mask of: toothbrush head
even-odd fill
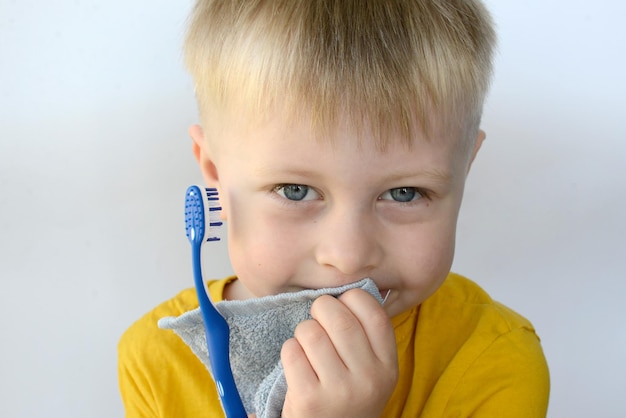
[[[188,188],[186,194],[185,211],[186,234],[191,244],[201,244],[205,239],[205,233],[207,236],[206,241],[220,241],[219,236],[211,234],[214,229],[222,225],[219,215],[221,209],[218,196],[216,189],[210,188],[203,189],[198,186],[193,185]]]

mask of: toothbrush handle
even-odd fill
[[[222,405],[227,418],[248,418],[237,389],[231,369],[229,354],[229,327],[227,322],[216,309],[206,294],[202,277],[201,268],[200,245],[193,245],[192,250],[194,277],[197,293],[205,326],[207,345],[212,373]]]

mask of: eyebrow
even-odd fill
[[[423,170],[415,172],[402,172],[394,173],[385,179],[392,181],[405,179],[410,178],[426,178],[433,181],[437,183],[444,184],[449,183],[453,180],[455,176],[450,173],[451,172],[435,169],[431,169],[427,170]]]
[[[269,166],[264,166],[255,168],[253,172],[256,175],[291,175],[301,177],[309,177],[317,175],[314,171],[300,168],[296,167],[289,167],[282,169],[276,169],[275,167],[267,165]]]
[[[392,173],[384,178],[387,181],[398,181],[406,179],[426,178],[438,184],[447,184],[453,181],[454,175],[447,171],[435,169],[428,169],[415,172],[411,171],[399,172]],[[319,176],[319,174],[313,170],[309,170],[296,167],[290,167],[283,170],[278,170],[270,166],[263,167],[259,167],[254,171],[256,175],[274,175],[278,174],[283,175],[293,175],[293,176],[306,178]]]

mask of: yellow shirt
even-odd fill
[[[421,305],[392,318],[397,342],[400,374],[397,386],[384,412],[383,417],[512,417],[529,418],[546,416],[549,393],[549,373],[539,340],[530,322],[510,309],[494,301],[477,285],[464,277],[451,273],[437,292]],[[188,289],[158,306],[135,323],[123,335],[118,347],[120,388],[128,417],[223,417],[214,384],[204,365],[173,331],[159,329],[156,322],[162,317],[179,315],[199,306],[194,289]],[[224,285],[235,278],[209,282],[211,300],[221,301]]]

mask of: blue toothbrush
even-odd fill
[[[226,321],[216,309],[210,300],[205,289],[201,267],[201,248],[204,241],[219,241],[219,237],[209,235],[211,228],[222,226],[219,216],[221,209],[217,195],[217,190],[209,188],[203,189],[195,185],[189,187],[186,192],[185,213],[186,233],[192,248],[192,258],[195,286],[204,322],[209,356],[212,373],[222,405],[227,418],[246,418],[247,415],[235,384],[230,365],[229,352],[229,327]]]

